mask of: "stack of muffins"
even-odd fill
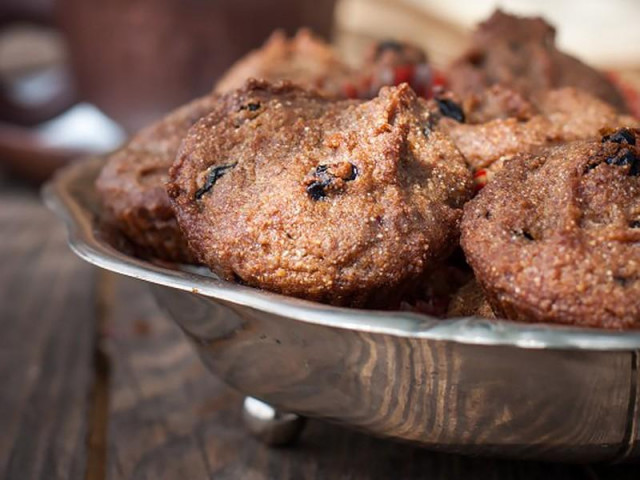
[[[137,134],[126,146],[109,157],[97,181],[106,223],[116,226],[140,256],[174,262],[203,264],[224,279],[314,301],[361,308],[410,308],[442,316],[479,316],[619,329],[640,327],[640,122],[628,113],[623,95],[603,74],[556,49],[553,28],[538,18],[517,18],[498,11],[473,34],[472,46],[443,73],[436,72],[418,48],[391,40],[373,46],[357,69],[344,63],[331,47],[304,30],[291,39],[276,32],[263,46],[237,62],[207,96],[197,99]]]

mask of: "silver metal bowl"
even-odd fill
[[[149,282],[156,298],[189,337],[206,365],[229,385],[280,410],[333,421],[378,435],[416,443],[434,450],[506,457],[583,462],[622,460],[640,458],[640,387],[639,370],[640,332],[619,332],[468,318],[442,320],[405,312],[384,312],[339,308],[287,297],[223,281],[200,269],[166,268],[129,256],[113,248],[97,226],[98,205],[93,185],[102,160],[94,158],[68,168],[43,189],[46,203],[68,226],[70,247],[83,259],[102,268]]]

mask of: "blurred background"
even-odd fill
[[[431,0],[34,0],[0,0],[0,173],[18,181],[41,182],[59,166],[87,154],[113,150],[133,132],[177,106],[210,90],[216,79],[240,56],[261,44],[274,28],[283,28],[290,34],[305,25],[332,41],[347,60],[355,62],[374,39],[393,38],[410,41],[426,49],[434,65],[444,65],[466,47],[469,31],[497,7],[514,13],[542,15],[558,29],[557,42],[562,49],[597,67],[617,72],[635,82],[640,75],[640,2],[634,0],[592,1],[570,0],[450,0],[446,2]]]

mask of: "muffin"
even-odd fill
[[[493,85],[480,92],[470,94],[461,99],[451,92],[447,92],[448,97],[459,103],[465,114],[465,123],[470,124],[480,124],[489,122],[493,120],[513,118],[520,122],[528,120],[535,115],[540,113],[540,109],[528,99],[518,92],[502,85]]]
[[[620,114],[610,105],[583,91],[568,87],[549,91],[541,95],[536,103],[527,104],[517,97],[510,102],[492,100],[499,105],[489,106],[483,105],[483,116],[488,117],[487,111],[493,110],[494,119],[480,124],[463,123],[448,118],[439,123],[439,127],[449,135],[463,154],[474,172],[485,168],[491,175],[501,168],[505,160],[519,153],[534,152],[542,147],[583,139],[598,138],[603,128],[617,128],[638,125],[639,121],[632,117]],[[511,113],[519,112],[518,116],[500,118],[500,112],[508,111],[511,104]]]
[[[432,69],[423,50],[413,44],[391,40],[386,40],[372,43],[356,68],[349,66],[333,48],[330,44],[315,36],[308,29],[301,29],[291,40],[281,31],[275,31],[263,46],[251,52],[236,62],[216,84],[215,92],[222,93],[241,87],[245,81],[251,78],[261,79],[273,82],[288,80],[306,88],[315,89],[335,98],[352,98],[369,99],[375,97],[383,86],[396,85],[407,82],[420,96],[431,97],[432,87],[443,83],[444,79]]]
[[[186,242],[177,224],[164,184],[167,178],[169,168],[175,159],[181,140],[193,124],[212,109],[215,102],[215,96],[205,96],[179,108],[160,121],[144,129],[134,136],[127,145],[109,156],[96,182],[96,188],[103,206],[103,218],[108,224],[117,228],[133,245],[137,254],[143,257],[153,257],[167,261],[191,263],[193,259],[187,247]]]
[[[539,322],[621,329],[640,328],[640,130],[622,129],[606,134],[601,140],[579,141],[547,149],[535,155],[523,155],[511,159],[486,187],[464,209],[461,243],[467,258],[494,311],[501,316],[518,321]]]
[[[243,88],[223,96],[213,112],[196,124],[189,132],[170,171],[169,191],[179,223],[198,259],[223,278],[285,294],[337,305],[378,306],[397,304],[404,290],[456,246],[462,206],[472,195],[472,180],[463,158],[445,134],[425,131],[428,112],[425,105],[407,85],[384,88],[373,101],[334,100],[285,82],[274,85],[263,81],[249,81]]]
[[[215,91],[219,93],[223,93],[231,91],[242,86],[248,78],[254,78],[272,81],[287,80],[293,81],[304,87],[322,90],[325,94],[340,97],[345,97],[344,84],[353,78],[356,72],[344,63],[329,44],[314,35],[307,29],[302,29],[290,40],[283,31],[275,31],[264,45],[244,56],[234,64],[216,84]]]
[[[548,90],[563,87],[573,87],[583,90],[608,103],[621,112],[626,112],[627,108],[622,94],[606,76],[577,59],[558,50],[555,44],[555,29],[539,17],[526,18],[509,15],[498,10],[487,20],[479,25],[472,37],[471,45],[467,51],[450,65],[447,75],[450,88],[462,97],[479,92],[495,84],[501,84],[521,93],[527,98],[534,98]]]

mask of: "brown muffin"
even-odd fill
[[[136,253],[142,256],[153,257],[170,261],[191,263],[193,259],[187,248],[186,243],[178,227],[164,184],[167,178],[169,168],[175,159],[182,138],[194,123],[213,108],[215,96],[208,96],[196,100],[176,110],[155,124],[142,130],[123,148],[114,153],[109,157],[96,182],[96,188],[101,198],[106,222],[118,228],[136,248]]]
[[[607,102],[620,111],[626,112],[627,108],[623,96],[613,84],[601,73],[578,60],[558,50],[555,45],[555,29],[539,17],[526,18],[509,15],[498,10],[486,21],[480,24],[472,36],[470,48],[448,68],[449,87],[461,97],[480,92],[493,84],[503,84],[521,93],[528,98],[535,97],[549,89],[568,86],[579,88]]]
[[[538,107],[520,93],[510,88],[500,85],[493,85],[478,93],[474,93],[466,96],[462,101],[455,95],[448,91],[447,94],[452,100],[460,103],[465,115],[465,123],[470,124],[480,124],[489,122],[493,120],[500,119],[514,118],[518,121],[525,121],[529,119],[540,112]]]
[[[250,78],[262,79],[273,82],[284,80],[288,80],[306,88],[317,89],[330,96],[338,98],[353,98],[370,99],[376,97],[381,87],[408,83],[420,96],[429,97],[434,83],[434,73],[423,50],[412,44],[390,40],[372,43],[357,67],[350,67],[327,42],[315,36],[307,29],[301,29],[291,40],[281,31],[274,32],[261,48],[254,50],[237,61],[218,82],[215,87],[215,92],[224,93],[240,87]]]
[[[471,317],[471,316],[491,319],[496,318],[494,313],[479,285],[475,279],[466,284],[457,291],[452,297],[449,304],[447,314],[447,318]]]
[[[569,87],[549,91],[540,96],[537,102],[527,107],[517,96],[513,103],[513,112],[520,111],[519,117],[499,118],[478,124],[461,123],[447,118],[440,122],[440,127],[449,134],[468,162],[473,169],[490,168],[496,161],[505,159],[524,152],[532,152],[542,147],[582,139],[597,138],[602,128],[615,128],[638,125],[638,121],[632,117],[620,114],[608,104],[582,91]],[[488,111],[499,117],[501,111],[508,111],[509,103],[504,104],[495,99],[499,106],[483,106],[482,116],[489,117]]]
[[[250,78],[264,79],[269,81],[290,80],[304,87],[318,89],[329,95],[345,97],[344,86],[345,82],[353,76],[355,72],[343,62],[329,44],[314,35],[307,29],[302,29],[290,40],[283,31],[275,31],[262,47],[251,52],[236,62],[216,84],[215,91],[219,93],[225,93],[240,87]]]
[[[622,129],[599,140],[581,141],[551,148],[537,155],[519,156],[511,160],[464,210],[461,243],[468,261],[496,314],[518,321],[547,322],[605,328],[640,328],[640,130]]]
[[[457,242],[461,206],[471,196],[471,178],[461,155],[446,136],[437,132],[425,136],[426,108],[407,85],[385,89],[372,101],[335,101],[285,82],[276,85],[250,80],[244,88],[224,96],[214,111],[191,128],[170,171],[169,190],[179,222],[199,260],[225,279],[235,279],[247,284],[286,294],[338,305],[377,306],[396,303],[406,285],[422,276],[432,264],[448,254]]]

